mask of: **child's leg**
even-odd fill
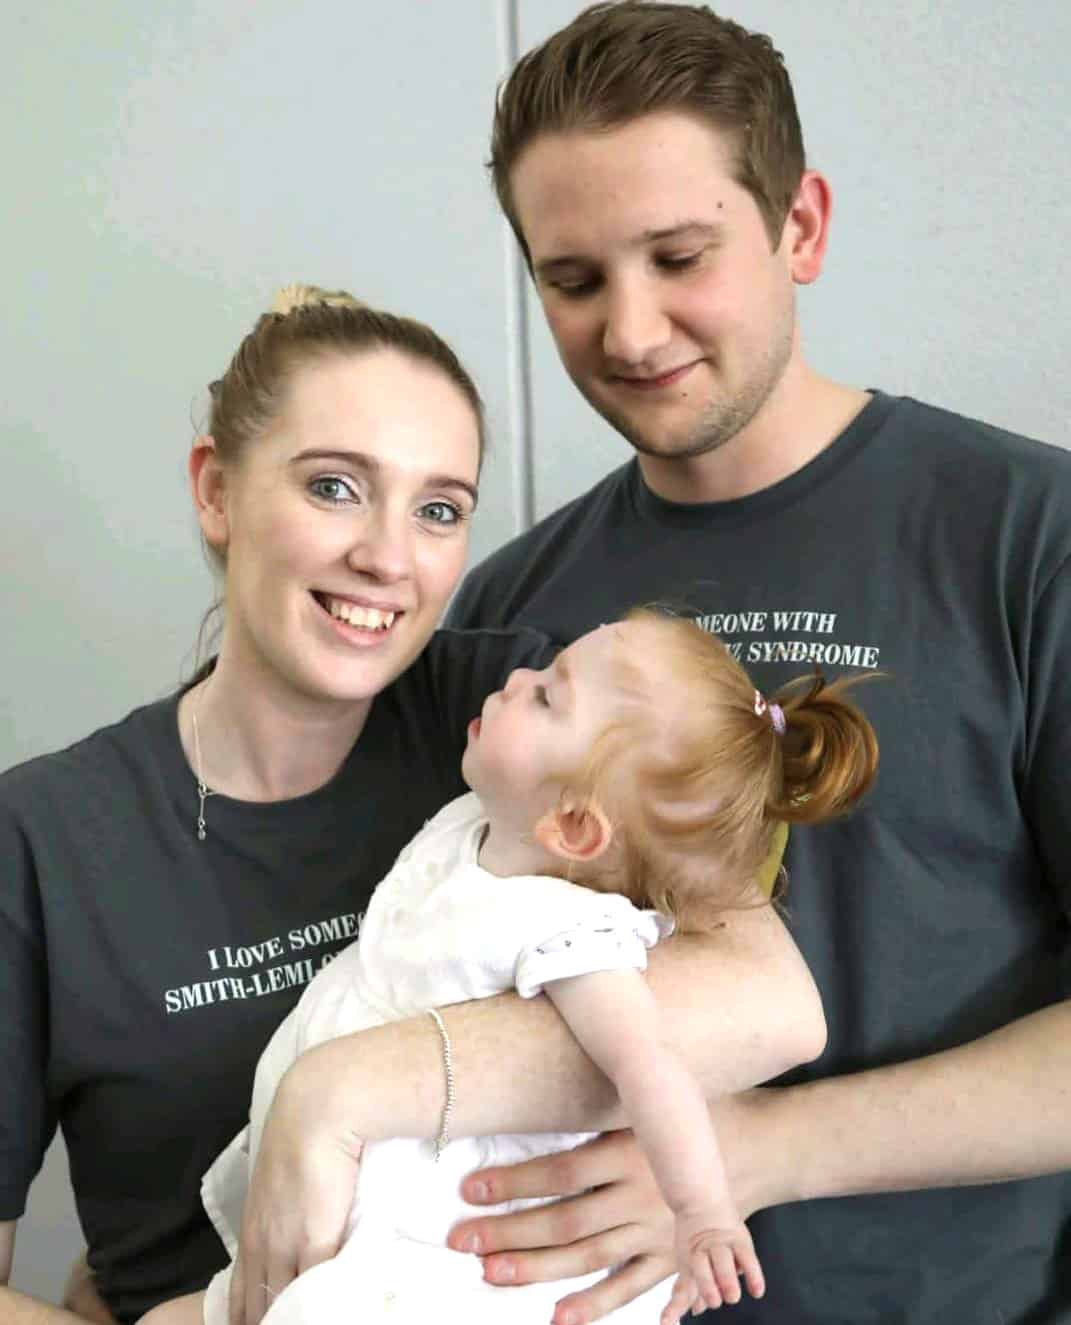
[[[160,1304],[140,1318],[136,1325],[203,1325],[203,1314],[204,1292],[198,1292]]]

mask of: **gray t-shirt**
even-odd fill
[[[32,760],[0,776],[0,1076],[0,1220],[17,1218],[57,1122],[67,1143],[77,1204],[99,1285],[119,1321],[133,1320],[158,1301],[203,1287],[228,1258],[199,1201],[201,1175],[247,1119],[256,1059],[318,969],[352,939],[371,892],[407,841],[448,801],[464,791],[459,770],[467,723],[515,665],[545,666],[554,652],[536,633],[441,631],[418,661],[375,701],[359,740],[334,778],[310,795],[280,803],[252,804],[213,795],[206,803],[207,839],[196,840],[196,785],[178,739],[176,695],[144,708],[64,751]]]
[[[788,1081],[858,1071],[959,1045],[1068,994],[1071,886],[1071,455],[928,406],[876,393],[858,418],[813,462],[765,491],[727,503],[672,505],[647,490],[634,461],[499,551],[469,575],[451,611],[453,625],[534,625],[563,642],[639,603],[658,599],[686,609],[729,644],[764,691],[819,666],[830,677],[858,669],[886,674],[856,693],[878,731],[882,760],[876,787],[861,810],[840,823],[792,832],[787,858],[789,923],[822,991],[831,1036],[826,1053]],[[804,1325],[1050,1324],[1071,1318],[1071,1276],[1064,1241],[1071,1181],[1061,1176],[1001,1185],[802,1203],[761,1212],[750,1222],[770,1283],[766,1299],[733,1307],[733,1321]]]

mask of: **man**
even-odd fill
[[[764,691],[808,670],[881,669],[863,700],[882,744],[880,783],[865,809],[836,827],[793,834],[787,856],[791,926],[824,995],[830,1042],[819,1060],[773,1089],[726,1101],[716,1115],[769,1282],[766,1299],[734,1307],[733,1320],[798,1325],[839,1322],[1053,1322],[1070,1318],[1071,1276],[1061,1247],[1070,1201],[1071,1013],[1067,1006],[1071,725],[1071,455],[911,401],[834,384],[807,367],[796,323],[794,287],[821,274],[832,195],[824,177],[807,168],[789,77],[771,43],[699,7],[626,2],[595,5],[520,61],[498,98],[491,161],[495,190],[521,244],[565,369],[587,400],[635,448],[636,459],[490,557],[469,576],[450,614],[453,626],[535,625],[566,641],[640,601],[683,603],[739,656]],[[655,1202],[626,1140],[572,1157],[568,1174],[545,1160],[484,1176],[493,1198],[600,1190],[522,1215],[483,1219],[455,1232],[455,1246],[478,1233],[488,1277],[545,1278],[623,1262],[616,1277],[565,1304],[578,1321],[597,1318],[671,1267],[648,1230],[630,1246],[618,1230],[655,1227]]]

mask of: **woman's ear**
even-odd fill
[[[578,863],[585,863],[595,860],[608,849],[613,838],[613,827],[598,802],[592,800],[579,804],[572,804],[564,798],[555,808],[545,813],[534,827],[535,839],[549,852],[563,859]]]
[[[222,550],[227,546],[229,532],[225,499],[225,470],[216,450],[214,439],[210,434],[202,434],[195,439],[189,456],[188,471],[194,506],[203,535],[210,546]]]

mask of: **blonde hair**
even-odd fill
[[[475,383],[450,346],[433,329],[413,319],[371,308],[345,291],[295,283],[278,289],[269,311],[261,316],[241,343],[221,377],[209,386],[211,401],[207,430],[214,439],[217,452],[225,462],[238,461],[244,449],[265,433],[281,414],[291,380],[303,366],[330,357],[369,353],[390,348],[437,368],[458,388],[472,408],[477,423],[480,463],[486,450],[483,403]]]
[[[688,619],[640,608],[626,618],[651,628],[654,645],[644,661],[631,656],[620,660],[620,679],[632,701],[598,739],[583,768],[566,779],[569,793],[598,803],[611,815],[618,846],[590,867],[572,876],[578,883],[623,893],[637,903],[674,916],[681,930],[708,928],[720,911],[743,900],[769,853],[776,824],[820,824],[849,811],[874,782],[879,753],[873,727],[846,693],[866,677],[842,678],[828,685],[818,673],[789,683],[769,698],[783,712],[784,730],[781,734],[749,676],[720,640]]]

